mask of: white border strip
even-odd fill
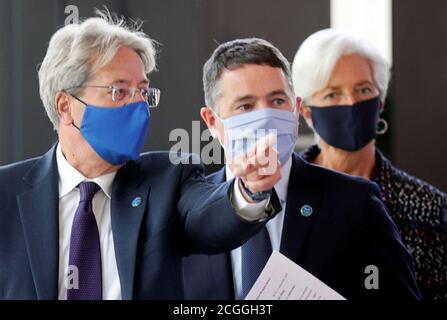
[[[331,0],[331,27],[336,28],[347,29],[367,38],[377,46],[385,58],[391,63],[393,54],[392,49],[392,0]]]

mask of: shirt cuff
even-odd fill
[[[249,221],[254,221],[264,219],[268,217],[265,211],[265,208],[270,198],[255,203],[251,203],[247,202],[243,196],[239,186],[239,178],[236,179],[233,185],[233,195],[234,195],[232,199],[233,203],[233,207],[235,208],[237,214],[242,218]]]

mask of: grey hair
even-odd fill
[[[317,92],[323,89],[327,84],[333,69],[339,58],[346,55],[357,54],[365,58],[369,62],[373,72],[373,77],[379,91],[382,102],[385,101],[389,83],[390,75],[390,65],[375,47],[367,40],[356,35],[336,29],[329,28],[317,32],[308,37],[302,44],[298,50],[295,56],[292,67],[292,74],[294,85],[295,94],[301,97],[304,105],[310,105],[312,96]]]
[[[122,17],[120,18],[112,14],[107,9],[104,11],[96,10],[96,17],[89,18],[79,23],[67,25],[58,30],[51,38],[45,57],[38,72],[40,91],[40,96],[48,116],[57,132],[59,124],[58,112],[55,99],[57,93],[65,90],[73,94],[79,94],[80,89],[66,90],[71,88],[82,86],[96,72],[112,60],[118,50],[123,47],[133,49],[142,59],[146,75],[152,72],[156,67],[155,54],[156,56],[155,42],[142,31],[140,22],[132,20],[128,22]]]
[[[282,69],[287,80],[292,97],[294,98],[292,78],[291,75],[290,64],[280,51],[270,43],[265,40],[257,38],[248,38],[246,39],[238,39],[224,43],[218,46],[203,67],[203,87],[206,105],[216,110],[215,103],[221,94],[220,89],[219,82],[221,75],[224,70],[233,70],[246,64],[268,65],[269,66]]]

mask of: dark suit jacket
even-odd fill
[[[413,265],[410,255],[401,242],[395,226],[381,201],[378,186],[366,180],[334,172],[308,163],[294,153],[287,194],[286,209],[280,247],[282,253],[348,299],[377,297],[384,298],[420,298],[414,277]],[[190,299],[234,299],[233,281],[230,252],[216,255],[193,255],[185,258],[184,270],[185,286],[185,298]],[[364,269],[369,265],[376,265],[379,270],[379,290],[366,290],[364,283],[367,276]],[[225,170],[222,170],[208,177],[210,181],[219,182],[225,181]],[[306,204],[312,206],[313,214],[308,218],[300,214],[300,208]]]
[[[238,246],[260,229],[265,224],[245,221],[235,214],[229,199],[229,192],[233,182],[216,185],[205,180],[202,165],[172,165],[167,152],[156,152],[142,155],[139,160],[130,162],[118,171],[114,181],[111,202],[111,219],[117,263],[123,299],[183,299],[182,256],[191,252],[211,254],[225,251]],[[59,244],[58,199],[58,173],[54,147],[44,156],[0,168],[0,299],[58,299]],[[143,202],[135,209],[131,204],[134,197],[141,197]],[[192,156],[186,154],[184,160],[192,161]]]

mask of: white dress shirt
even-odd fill
[[[59,300],[65,300],[67,296],[66,281],[67,270],[69,259],[71,232],[74,216],[80,200],[80,193],[77,187],[82,181],[93,181],[101,188],[95,195],[92,202],[92,206],[98,227],[100,242],[102,273],[102,294],[104,300],[116,300],[121,299],[121,289],[115,254],[113,234],[111,224],[111,195],[113,182],[116,172],[103,175],[94,179],[89,179],[85,177],[73,167],[68,162],[63,155],[59,144],[56,151],[56,157],[59,175]]]
[[[112,187],[116,172],[111,173],[92,179],[88,179],[68,163],[61,150],[60,144],[58,144],[56,152],[56,158],[59,176],[59,277],[58,285],[59,291],[58,300],[65,300],[67,296],[66,280],[68,273],[71,232],[74,216],[80,200],[80,192],[77,186],[82,182],[87,181],[95,182],[101,189],[94,195],[92,202],[93,210],[98,227],[100,242],[102,273],[102,294],[104,300],[122,300],[120,281],[114,247],[114,241],[111,223],[111,197]],[[238,181],[236,181],[233,188],[234,200],[233,204],[238,215],[247,220],[256,220],[266,217],[265,209],[266,200],[255,204],[249,203],[244,199],[238,186]]]
[[[266,225],[271,242],[272,250],[280,250],[281,239],[286,205],[288,185],[292,162],[290,157],[289,160],[281,167],[281,179],[274,187],[282,206],[282,211],[269,221]],[[241,247],[231,250],[231,259],[233,278],[233,282],[235,290],[235,299],[240,299],[242,296],[242,254]],[[227,165],[226,167],[226,177],[227,181],[232,179],[235,177]]]

